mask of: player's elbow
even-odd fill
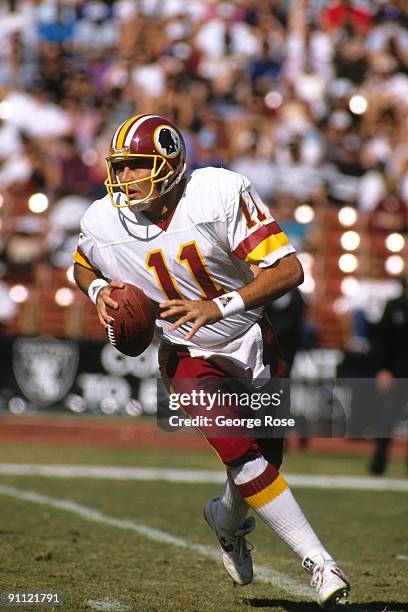
[[[74,262],[73,269],[73,277],[78,287],[81,287],[83,276],[84,276],[83,267]]]
[[[86,295],[88,295],[88,288],[91,282],[96,278],[96,274],[92,271],[75,262],[73,270],[73,276],[76,283],[80,290]]]
[[[302,284],[304,280],[304,274],[302,265],[296,255],[292,254],[280,260],[279,265],[282,271],[282,279],[285,290],[287,292]]]
[[[292,288],[298,287],[300,285],[304,282],[304,273],[302,264],[296,256],[293,256],[291,263],[291,276]]]

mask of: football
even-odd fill
[[[106,311],[115,321],[107,327],[108,338],[112,345],[125,355],[132,356],[137,356],[144,352],[151,342],[154,334],[155,320],[155,316],[153,304],[141,289],[131,284],[125,284],[125,288],[114,288],[111,292],[111,296],[119,305],[117,310],[107,306]]]

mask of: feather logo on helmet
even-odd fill
[[[170,126],[162,126],[157,127],[153,137],[155,146],[158,152],[166,158],[173,158],[177,156],[180,152],[181,146],[180,139],[178,135],[174,129]]]

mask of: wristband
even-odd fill
[[[237,291],[232,291],[212,300],[216,303],[222,314],[222,318],[224,318],[245,312],[246,308],[243,299]]]
[[[107,281],[101,278],[95,278],[97,279],[93,280],[89,286],[88,291],[88,295],[94,304],[96,305],[96,300],[100,290],[109,284]]]

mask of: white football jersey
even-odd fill
[[[207,168],[194,171],[187,181],[183,195],[166,225],[153,223],[142,213],[129,208],[114,208],[108,196],[94,202],[85,213],[81,222],[81,233],[74,260],[85,267],[99,271],[107,278],[133,284],[142,289],[149,298],[158,304],[171,299],[187,299],[191,300],[210,299],[240,288],[253,278],[249,265],[269,266],[295,249],[244,176],[221,168]],[[183,339],[192,326],[190,322],[174,331],[170,331],[171,321],[157,318],[158,334],[171,342],[199,348],[214,348],[242,334],[259,319],[262,309],[254,309],[202,327],[189,342]]]

